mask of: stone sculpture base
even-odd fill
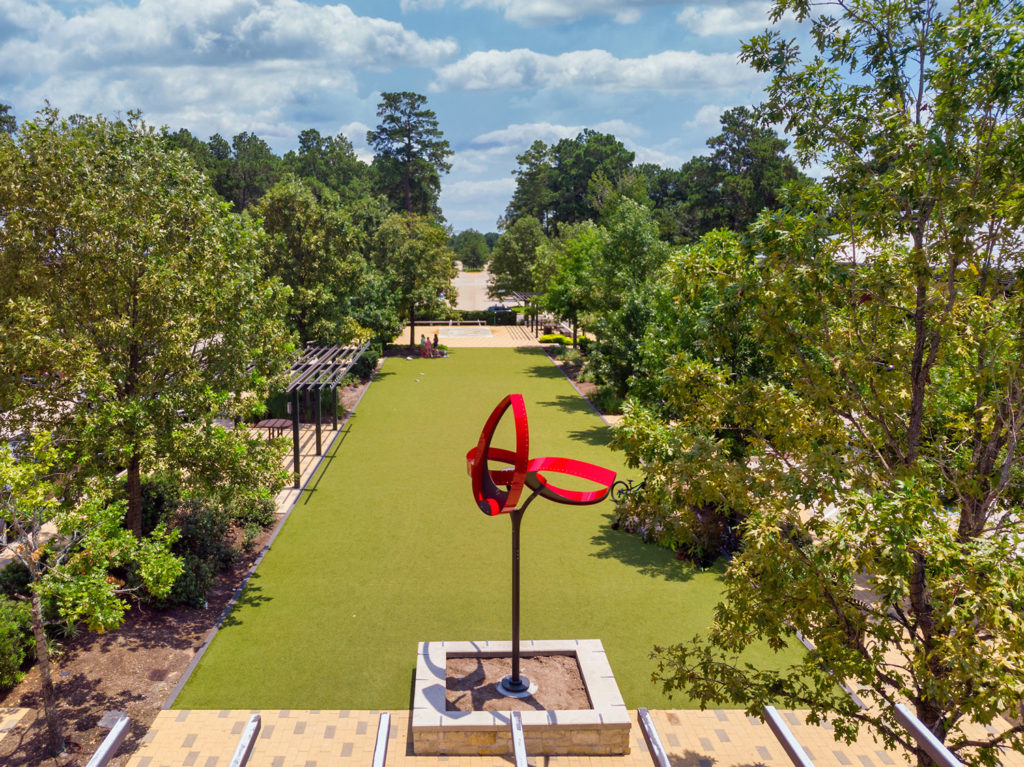
[[[552,655],[576,656],[591,708],[558,710],[530,710],[521,712],[527,753],[531,755],[617,755],[629,753],[630,718],[600,640],[535,640],[521,642],[521,656]],[[479,642],[419,642],[411,724],[413,753],[417,755],[500,755],[512,753],[510,711],[448,711],[446,704],[446,670],[448,657],[511,657],[511,641]]]

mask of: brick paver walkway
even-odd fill
[[[161,713],[127,767],[227,767],[250,714],[261,713],[262,729],[249,763],[253,767],[324,767],[328,765],[371,764],[380,711],[166,711]],[[790,761],[766,725],[740,711],[712,710],[704,711],[653,711],[651,715],[673,767],[789,767]],[[906,754],[886,751],[866,733],[850,746],[834,740],[831,727],[807,725],[803,712],[785,711],[783,717],[816,766],[823,767],[888,767],[907,763]],[[441,763],[453,767],[509,767],[510,757],[414,756],[409,749],[409,712],[393,710],[387,764],[392,767],[424,767]],[[630,755],[609,757],[535,756],[528,760],[533,767],[649,767],[652,762],[634,713]],[[1007,767],[1024,765],[1024,755],[1008,753],[1002,762]]]
[[[513,347],[538,345],[533,333],[525,326],[453,325],[424,325],[416,324],[415,337],[417,344],[422,335],[432,340],[435,333],[438,334],[439,343],[450,348],[485,347]],[[409,329],[407,325],[392,343],[399,345],[408,345]]]

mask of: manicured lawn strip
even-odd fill
[[[472,503],[464,457],[494,405],[509,391],[524,394],[530,418],[531,456],[560,455],[606,465],[629,477],[620,455],[607,448],[608,429],[544,355],[536,350],[460,349],[444,360],[390,358],[364,397],[346,435],[313,482],[315,489],[297,506],[235,609],[175,703],[176,708],[378,709],[408,707],[418,640],[506,639],[509,635],[510,524],[506,517],[486,518]],[[721,587],[717,573],[695,573],[665,551],[609,529],[611,502],[591,507],[566,507],[537,499],[523,522],[523,638],[600,638],[603,642],[628,706],[686,707],[686,700],[668,700],[651,680],[651,647],[691,637],[708,624]],[[767,652],[749,657],[756,664],[771,662]]]

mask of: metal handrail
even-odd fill
[[[233,756],[228,767],[245,767],[252,753],[256,740],[261,728],[261,718],[259,714],[253,714],[250,718],[241,736],[237,745]]]
[[[130,717],[122,716],[115,724],[85,767],[105,767],[116,752],[126,737],[129,731]]]
[[[666,752],[662,744],[649,711],[647,708],[638,708],[637,712],[637,716],[644,738],[653,761],[656,767],[670,767],[670,763]]]
[[[515,767],[528,767],[526,747],[521,715],[521,711],[513,710],[510,717],[511,734],[515,763]]]
[[[372,762],[373,767],[384,767],[386,762],[391,721],[391,714],[388,712],[382,712],[380,716],[375,747]]]
[[[770,728],[795,766],[796,767],[814,767],[813,763],[790,729],[785,723],[777,710],[774,706],[766,706],[764,710],[765,718]]]
[[[910,710],[905,704],[899,703],[894,706],[894,712],[897,719],[900,723],[912,736],[917,743],[939,767],[962,767],[961,761],[947,748],[936,737]]]

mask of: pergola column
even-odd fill
[[[314,393],[315,405],[315,416],[316,450],[316,455],[322,455],[321,428],[321,389],[317,388]]]
[[[299,392],[297,388],[292,391],[292,421],[294,461],[294,487],[299,489],[301,482],[300,443],[299,420]]]

